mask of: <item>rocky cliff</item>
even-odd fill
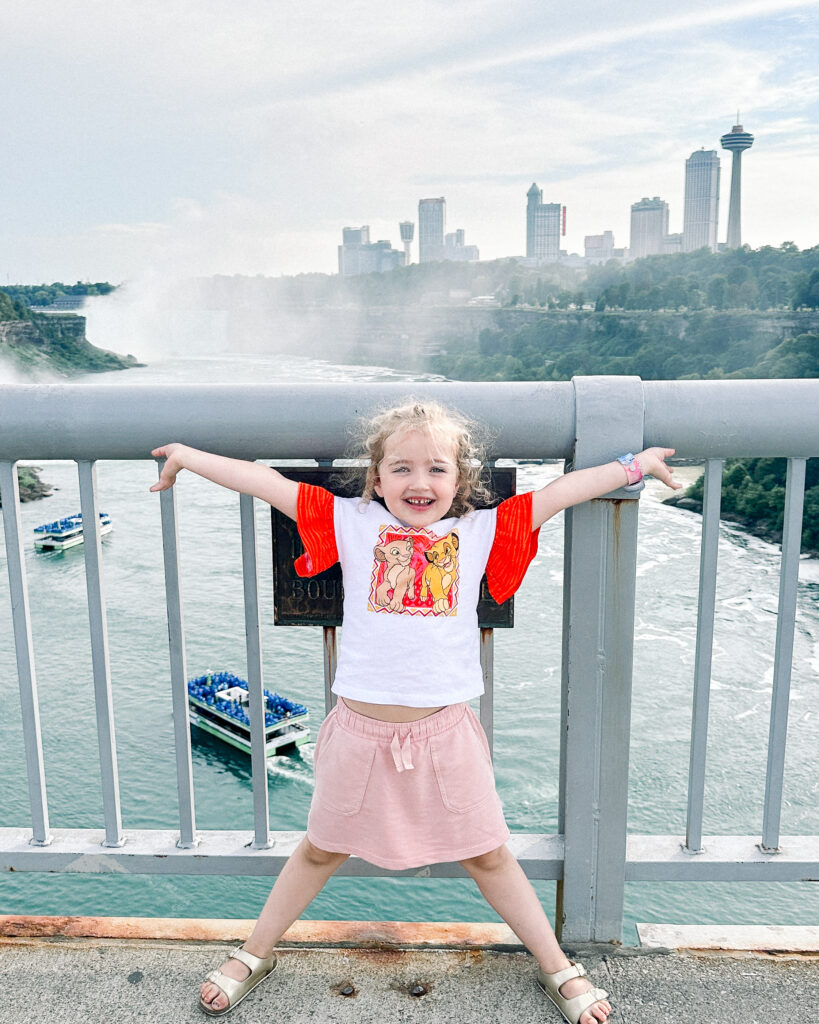
[[[0,319],[0,360],[24,376],[33,380],[46,376],[74,377],[82,374],[122,369],[140,365],[134,356],[119,354],[93,346],[85,337],[86,322],[84,317],[74,314],[44,315],[30,314],[25,319]]]

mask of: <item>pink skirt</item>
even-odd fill
[[[359,715],[340,698],[319,729],[314,753],[315,789],[307,823],[307,837],[318,849],[355,855],[386,869],[407,869],[435,863],[456,861],[486,853],[504,844],[510,835],[496,790],[488,743],[477,716],[466,703],[454,704],[413,723],[389,723]]]

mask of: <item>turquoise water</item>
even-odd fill
[[[159,507],[148,488],[157,476],[154,462],[98,464],[100,508],[113,516],[115,531],[103,541],[111,666],[124,828],[176,828],[176,800]],[[650,489],[642,500],[637,600],[629,829],[638,833],[684,833],[697,590],[700,517],[659,505],[659,490]],[[727,526],[721,539],[704,832],[755,835],[761,827],[778,581],[779,550]],[[495,752],[498,786],[511,830],[556,832],[562,561],[562,523],[558,518],[542,529],[539,554],[516,601],[516,629],[496,632]],[[51,826],[101,828],[102,819],[82,549],[37,555],[29,545],[26,552]],[[221,667],[245,675],[238,496],[188,474],[178,488],[188,676]],[[255,918],[270,885],[265,879],[17,874],[0,876],[0,913]],[[818,906],[815,887],[806,884],[641,883],[627,885],[625,941],[635,941],[634,922],[815,924]],[[818,788],[819,565],[806,559],[802,564],[782,826],[783,834],[819,834]],[[341,878],[332,880],[303,916],[319,919],[495,920],[471,880]],[[265,684],[310,706],[316,730],[324,703],[320,630],[272,626],[269,512],[257,502]],[[120,381],[407,379],[392,371],[297,359],[176,360],[95,380]],[[197,827],[252,829],[249,759],[214,740],[193,735]],[[29,816],[8,591],[0,584],[0,742],[5,770],[0,826],[27,826]],[[275,829],[303,829],[312,791],[312,743],[298,753],[273,759],[269,779],[271,826]],[[52,497],[21,508],[26,537],[36,524],[80,508],[74,464],[48,462],[42,476],[59,488]],[[535,488],[560,471],[558,466],[520,466],[518,488]],[[535,883],[548,912],[554,911],[554,883]]]

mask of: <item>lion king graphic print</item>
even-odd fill
[[[382,525],[373,553],[374,557],[368,609],[380,613],[430,616],[447,615],[457,615],[459,542],[458,530],[453,530],[440,537],[425,529],[416,530]]]

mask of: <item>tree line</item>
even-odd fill
[[[626,265],[607,264],[590,270],[585,287],[596,310],[615,309],[657,310],[736,309],[819,309],[819,247],[800,251],[793,243],[787,242],[778,248],[767,246],[754,250],[749,247],[715,253],[703,248],[695,252],[645,258]]]
[[[819,376],[819,316],[803,315],[797,325],[785,315],[773,318],[750,312],[653,313],[642,311],[597,313],[588,311],[541,318],[519,326],[505,324],[503,315],[496,316],[495,325],[481,330],[477,340],[452,340],[431,359],[430,370],[458,380],[567,380],[576,375],[596,374],[637,375],[645,379],[728,379]],[[813,328],[790,337],[800,321]]]
[[[53,304],[57,299],[73,296],[92,296],[109,294],[116,286],[108,282],[100,282],[92,283],[79,281],[72,285],[68,285],[61,282],[56,282],[49,284],[27,285],[5,285],[2,290],[13,302],[19,303],[21,307],[38,306],[47,306]]]
[[[787,460],[783,458],[736,459],[726,460],[722,478],[721,499],[721,518],[737,521],[754,533],[777,541],[781,540],[783,525]],[[807,460],[803,514],[802,551],[819,554],[819,458]],[[704,491],[704,476],[700,477],[685,493],[685,497],[702,504]],[[678,499],[671,498],[668,503],[675,504]]]

